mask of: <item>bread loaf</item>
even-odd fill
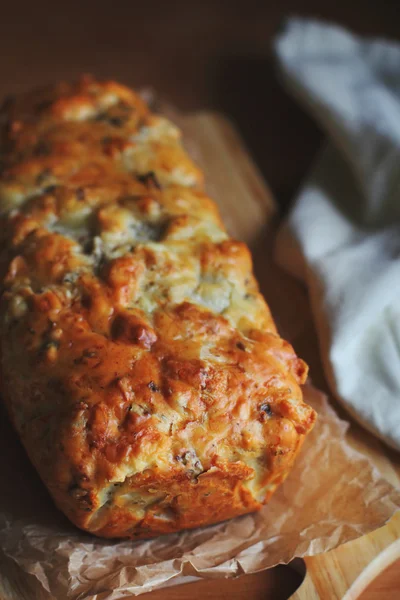
[[[254,278],[250,253],[244,244],[228,237],[214,203],[203,192],[202,174],[183,150],[178,129],[165,118],[151,113],[139,96],[120,84],[84,78],[75,85],[65,84],[6,101],[0,113],[2,122],[0,200],[0,307],[1,393],[24,447],[59,508],[79,527],[99,536],[141,538],[208,524],[259,509],[287,475],[316,414],[303,401],[300,386],[308,370],[287,342],[280,338]]]

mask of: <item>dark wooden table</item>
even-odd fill
[[[215,109],[228,115],[235,123],[283,211],[307,172],[321,142],[322,134],[311,120],[283,91],[274,72],[270,43],[286,15],[295,14],[333,20],[362,34],[400,38],[399,5],[396,0],[262,0],[136,1],[110,0],[58,2],[47,0],[2,3],[0,17],[0,96],[62,79],[72,79],[83,73],[91,73],[102,78],[114,78],[133,86],[154,88],[160,96],[184,110]],[[194,593],[192,585],[154,594],[154,598],[226,597],[255,599],[264,597],[265,584],[276,589],[275,598],[286,598],[300,582],[294,575],[288,576],[287,567],[280,567],[267,573],[245,577],[235,582],[201,582]],[[365,598],[392,597],[393,588],[384,591],[385,580],[381,579]]]

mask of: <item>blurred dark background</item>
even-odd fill
[[[245,0],[107,1],[45,1],[2,2],[0,21],[0,96],[62,79],[73,79],[83,72],[114,79],[135,86],[151,86],[163,97],[183,110],[214,109],[224,112],[234,120],[247,145],[281,206],[285,207],[307,171],[321,141],[321,135],[317,128],[282,90],[275,76],[271,59],[270,43],[286,15],[293,14],[316,17],[338,22],[361,34],[400,38],[399,0]]]

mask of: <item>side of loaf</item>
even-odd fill
[[[289,344],[280,338],[253,275],[249,248],[228,236],[217,209],[202,188],[202,175],[181,146],[179,130],[164,117],[152,114],[138,94],[115,82],[101,82],[85,77],[75,84],[63,84],[6,101],[1,109],[0,246],[0,391],[13,423],[28,454],[59,508],[79,527],[102,537],[144,538],[208,524],[259,509],[287,475],[300,448],[315,419],[314,410],[303,402],[301,388],[308,370]]]

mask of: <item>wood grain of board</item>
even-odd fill
[[[247,242],[252,248],[256,273],[261,289],[270,305],[282,334],[291,340],[299,354],[309,363],[313,380],[323,391],[328,391],[319,355],[317,338],[314,328],[306,291],[300,284],[280,270],[272,260],[273,236],[278,220],[276,205],[271,193],[251,159],[234,126],[218,114],[202,112],[183,119],[183,129],[187,137],[195,140],[195,158],[202,166],[212,186],[209,191],[219,205],[224,219],[231,234]],[[152,592],[146,595],[147,600],[184,600],[205,598],[239,600],[284,599],[290,597],[294,600],[368,600],[380,598],[393,599],[400,595],[398,569],[394,564],[400,557],[400,514],[396,514],[385,527],[325,554],[307,558],[299,562],[301,574],[290,566],[281,566],[266,572],[243,576],[233,580],[206,580]],[[349,441],[358,450],[366,454],[388,480],[400,486],[400,456],[353,422],[339,405],[333,402],[340,416],[350,420]],[[40,591],[33,596],[29,583],[22,579],[15,565],[4,561],[0,566],[0,600],[40,600]]]

